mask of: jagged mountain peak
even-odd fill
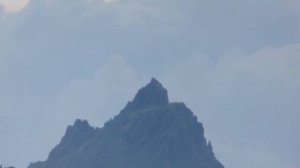
[[[68,126],[68,128],[67,129],[64,137],[63,140],[69,138],[69,137],[72,138],[72,137],[77,135],[78,134],[85,134],[94,132],[96,129],[90,126],[87,120],[85,120],[77,119],[72,126]]]
[[[161,106],[166,105],[169,103],[168,92],[158,80],[154,78],[152,78],[150,82],[144,87],[139,90],[132,102],[129,102],[128,107],[138,109],[146,108],[151,107]]]
[[[76,119],[73,125],[73,127],[90,127],[90,126],[87,120],[77,119]]]
[[[202,123],[198,122],[196,117],[188,107],[183,103],[169,103],[167,91],[154,77],[149,84],[139,90],[133,101],[129,103],[123,111],[108,122],[101,129],[97,129],[90,126],[86,120],[76,120],[74,124],[68,127],[66,132],[60,143],[51,151],[47,160],[30,164],[29,168],[97,168],[101,167],[110,168],[118,168],[122,167],[129,168],[194,168],[225,168],[216,158],[212,150],[212,144],[206,140]]]

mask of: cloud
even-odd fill
[[[299,10],[300,8],[300,2],[297,0],[286,0],[282,2],[292,9],[297,10]]]
[[[153,8],[151,8],[148,6],[147,6],[141,2],[135,1],[124,1],[126,2],[120,3],[116,6],[116,14],[121,26],[123,26],[127,27],[133,24],[143,23],[146,16],[147,17],[153,17],[158,16],[158,12]]]
[[[185,2],[175,1],[146,1],[126,0],[116,1],[110,4],[106,4],[103,0],[72,1],[62,0],[54,0],[48,1],[42,0],[40,1],[31,1],[27,7],[20,14],[18,29],[13,33],[17,34],[16,38],[17,48],[25,48],[30,51],[32,46],[38,45],[41,51],[40,55],[51,46],[64,46],[65,50],[73,55],[72,50],[79,47],[72,46],[68,48],[69,45],[80,45],[81,51],[91,51],[96,50],[96,47],[84,44],[77,44],[91,41],[92,44],[98,43],[99,44],[105,43],[111,47],[104,47],[103,52],[115,47],[118,52],[125,56],[135,54],[148,59],[149,55],[159,58],[166,57],[171,60],[169,54],[180,58],[201,51],[205,53],[217,55],[232,47],[237,47],[242,48],[248,51],[254,51],[269,45],[274,46],[281,46],[286,44],[299,42],[299,16],[292,12],[283,5],[277,1],[253,1],[229,2],[223,5],[215,0],[213,1],[191,1]],[[148,52],[141,52],[144,48],[150,50],[154,53],[147,55]],[[103,55],[111,55],[116,51],[103,53]],[[31,39],[31,46],[25,41],[29,38]],[[133,49],[129,50],[125,45],[132,45]],[[103,39],[114,39],[113,42]],[[52,49],[53,52],[61,49]],[[33,48],[37,51],[37,46]],[[82,39],[80,42],[76,39]],[[51,55],[59,55],[55,53]]]
[[[3,5],[4,6],[4,10],[7,12],[16,12],[21,10],[25,8],[29,1],[30,0],[0,0],[0,5]]]
[[[69,120],[74,120],[77,118],[81,118],[88,119],[93,125],[97,126],[101,126],[105,121],[119,113],[120,110],[126,105],[128,101],[132,99],[135,93],[141,84],[141,82],[136,72],[129,66],[125,63],[124,59],[120,56],[112,56],[106,64],[104,64],[98,69],[94,73],[92,77],[85,79],[78,79],[72,80],[63,92],[59,94],[59,104],[57,108],[58,115],[64,114],[66,118],[64,121]]]

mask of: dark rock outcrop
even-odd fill
[[[140,109],[150,107],[154,107],[167,105],[169,102],[167,90],[159,83],[156,79],[152,78],[151,82],[144,87],[140,89],[132,102],[129,102],[127,106],[126,107],[127,110],[132,109]]]
[[[77,120],[73,126],[69,126],[59,145],[58,145],[51,151],[47,160],[45,161],[30,164],[29,168],[223,168],[223,166],[215,157],[213,152],[211,143],[206,140],[203,127],[201,123],[197,121],[197,117],[182,103],[169,103],[167,91],[156,79],[152,79],[150,83],[139,91],[132,102],[128,103],[121,113],[105,124],[103,128],[99,129],[92,128],[86,121]]]

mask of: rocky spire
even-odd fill
[[[139,90],[134,99],[130,104],[131,107],[138,108],[143,108],[159,106],[165,105],[169,103],[168,95],[167,91],[162,85],[159,81],[154,78],[152,78],[150,83],[148,84],[144,87]]]
[[[225,168],[216,158],[212,150],[212,146],[210,142],[208,144],[204,134],[204,130],[202,124],[198,122],[196,116],[182,103],[169,103],[167,91],[156,79],[152,79],[151,82],[139,90],[133,101],[129,103],[126,110],[115,117],[101,129],[97,130],[90,126],[86,120],[77,120],[73,126],[68,127],[65,135],[61,141],[51,152],[47,160],[42,162],[33,163],[27,168],[96,168],[100,167],[111,168],[129,167],[132,168],[166,168],[170,167],[175,168]]]

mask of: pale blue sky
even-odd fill
[[[100,127],[108,119],[117,114],[134,95],[136,91],[154,77],[158,78],[169,91],[170,99],[174,101],[184,101],[204,124],[207,138],[212,141],[216,155],[227,168],[251,168],[255,167],[272,168],[298,168],[300,165],[297,157],[300,151],[299,119],[300,101],[300,2],[296,0],[215,0],[188,0],[184,1],[172,0],[159,1],[133,0],[32,0],[22,9],[12,12],[13,7],[8,8],[8,1],[0,0],[0,40],[0,163],[25,167],[32,161],[42,160],[46,158],[48,153],[59,141],[67,125],[72,124],[76,118],[88,119],[92,125]]]

